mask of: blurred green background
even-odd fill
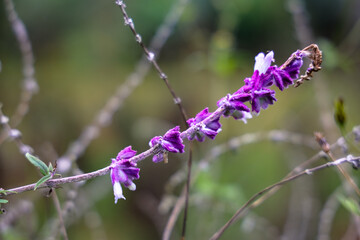
[[[116,89],[132,72],[143,53],[128,28],[124,26],[121,10],[111,1],[54,1],[37,0],[33,1],[14,1],[17,11],[27,27],[36,60],[35,67],[40,90],[31,101],[30,110],[18,128],[23,134],[23,142],[30,145],[45,162],[49,147],[61,156],[86,125],[90,123]],[[171,84],[182,101],[189,116],[193,116],[205,107],[215,110],[217,99],[242,87],[244,77],[252,76],[254,59],[259,52],[274,51],[277,65],[281,65],[295,50],[305,47],[297,38],[298,30],[289,7],[294,1],[276,0],[271,1],[259,0],[199,0],[190,2],[158,58],[159,64],[168,77]],[[303,2],[306,11],[303,15],[308,21],[314,40],[323,52],[324,59],[323,70],[315,75],[314,79],[295,89],[291,87],[283,92],[277,92],[278,101],[246,124],[232,119],[222,119],[222,131],[215,140],[194,145],[194,165],[214,147],[242,134],[279,129],[311,135],[315,131],[333,130],[325,133],[332,141],[341,135],[331,120],[328,128],[323,125],[320,114],[325,110],[332,112],[333,102],[340,96],[344,99],[348,120],[348,130],[360,123],[359,106],[360,74],[360,1],[323,0],[315,1],[308,0]],[[317,150],[281,143],[263,141],[224,154],[201,175],[191,190],[191,201],[188,226],[188,239],[207,239],[230,218],[237,208],[259,190],[279,180],[296,165],[312,156]],[[153,164],[150,159],[140,163],[141,177],[137,182],[137,192],[124,191],[127,200],[114,205],[109,175],[90,182],[81,188],[79,195],[86,192],[98,200],[87,199],[94,204],[82,215],[70,213],[80,217],[67,228],[70,239],[159,239],[167,216],[156,211],[170,176],[177,170],[184,167],[187,154],[182,156],[170,155],[170,164]],[[150,137],[162,134],[172,126],[179,125],[184,129],[179,112],[164,84],[152,68],[141,85],[134,91],[114,117],[111,125],[103,129],[97,139],[93,141],[78,162],[80,168],[86,173],[107,166],[120,150],[129,145],[139,152],[146,151]],[[246,220],[236,224],[226,232],[223,239],[277,239],[287,226],[293,191],[301,191],[296,183],[290,183],[256,210]],[[0,60],[3,68],[0,74],[0,100],[4,114],[11,116],[18,104],[21,87],[22,73],[21,54],[7,19],[4,4],[0,4]],[[56,214],[51,199],[38,192],[29,192],[10,198],[10,203],[4,206],[9,210],[22,198],[35,201],[35,209],[5,233],[5,239],[38,239],[47,235],[45,222]],[[0,148],[0,187],[9,188],[34,182],[38,177],[38,173],[19,152],[13,142],[4,142]],[[127,10],[143,40],[147,45],[175,1],[155,0],[125,1]],[[323,204],[340,183],[339,177],[333,169],[316,174],[300,184],[313,203],[308,236],[316,236],[318,218]],[[344,234],[349,224],[349,213],[341,208],[334,224],[333,236],[335,240]],[[57,191],[61,200],[68,198],[68,185]],[[174,231],[174,240],[181,233],[180,219]],[[179,194],[182,185],[175,188],[173,194]]]

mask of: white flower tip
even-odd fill
[[[113,188],[115,199],[115,204],[117,203],[118,199],[122,199],[126,200],[123,194],[121,184],[120,186],[120,181],[119,183],[118,181],[114,183]]]
[[[132,191],[135,191],[136,189],[136,185],[132,182],[130,186],[128,186],[128,189]]]
[[[241,119],[246,125],[247,123],[247,119],[251,119],[252,118],[252,114],[249,112],[245,112],[244,110],[243,114],[243,118]]]
[[[274,63],[274,53],[275,52],[271,51],[265,55],[263,52],[259,53],[255,58],[255,62],[254,71],[258,70],[259,72],[259,74],[263,74],[266,73],[266,72],[270,66],[273,61]]]

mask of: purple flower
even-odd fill
[[[195,137],[197,141],[202,142],[204,141],[205,137],[206,136],[210,138],[210,139],[214,139],[216,136],[221,130],[221,125],[219,122],[219,118],[217,118],[206,125],[202,123],[201,122],[209,116],[212,114],[208,111],[208,108],[205,108],[196,115],[195,118],[188,119],[187,122],[191,128],[193,125],[199,124],[196,132],[189,136],[188,135],[188,140],[192,141]]]
[[[233,119],[239,120],[237,119],[243,120],[242,117],[246,115],[243,114],[246,113],[250,112],[249,108],[244,104],[246,102],[250,100],[251,100],[251,96],[249,93],[245,93],[241,91],[240,90],[238,91],[233,94],[229,94],[226,96],[222,98],[217,102],[217,106],[219,107],[223,106],[225,109],[224,116],[227,117],[231,116],[235,118]]]
[[[272,85],[271,76],[270,76],[266,73],[267,74],[262,74],[260,75],[258,70],[255,70],[255,71],[252,77],[244,80],[245,82],[245,86],[244,86],[237,91],[238,92],[247,92],[250,97],[251,101],[252,112],[259,113],[261,108],[265,109],[267,108],[269,104],[273,104],[274,101],[276,101],[275,95],[275,91],[264,87],[270,86]],[[265,70],[268,72],[268,69]]]
[[[293,54],[294,58],[284,69],[285,72],[289,75],[291,79],[296,79],[299,77],[300,71],[301,66],[302,68],[303,62],[302,58],[305,56],[304,53],[299,50],[298,50],[294,53]]]
[[[302,68],[304,54],[300,51],[298,49],[292,56],[295,58],[289,63],[287,63],[287,66],[283,69],[276,66],[273,66],[269,68],[268,73],[274,81],[274,84],[282,91],[284,90],[283,89],[288,87],[288,86],[293,84],[293,80],[297,79],[299,76],[301,66]]]
[[[261,108],[265,109],[267,108],[269,104],[273,104],[276,100],[275,96],[275,92],[276,91],[264,88],[259,90],[254,90],[252,96],[253,94],[252,103],[251,101],[252,111],[257,113],[259,113]]]
[[[133,191],[136,190],[136,186],[132,180],[135,179],[139,179],[139,173],[140,169],[136,167],[136,163],[130,161],[129,159],[136,155],[136,151],[132,150],[130,145],[119,152],[116,159],[112,159],[112,162],[110,166],[111,170],[110,171],[111,180],[113,185],[113,189],[115,198],[115,203],[117,203],[118,199],[124,199],[121,183],[126,187]]]
[[[279,68],[276,66],[272,66],[269,70],[271,79],[273,79],[276,86],[282,91],[290,85],[294,84],[293,83],[293,80],[288,72]]]
[[[151,139],[149,143],[149,147],[153,147],[158,144],[162,147],[161,148],[153,157],[153,162],[157,163],[164,160],[164,155],[165,157],[166,152],[183,153],[184,151],[184,147],[182,139],[180,137],[180,128],[181,127],[177,126],[165,133],[164,136],[157,136]]]

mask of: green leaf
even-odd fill
[[[346,123],[346,115],[344,107],[344,100],[341,98],[339,98],[336,102],[335,100],[334,109],[335,107],[334,116],[335,120],[337,125],[341,128],[344,128]]]
[[[32,164],[39,169],[42,175],[44,175],[44,176],[49,174],[49,170],[45,163],[41,161],[41,160],[34,156],[29,153],[26,153],[26,157],[30,162]]]
[[[349,197],[347,198],[341,195],[337,197],[338,198],[340,202],[343,206],[345,208],[352,213],[356,214],[360,216],[360,208],[358,203],[354,199]]]
[[[0,194],[3,195],[7,195],[7,193],[17,193],[14,191],[5,190],[1,188],[0,189]]]
[[[50,161],[49,166],[48,168],[49,172],[53,172],[54,170],[53,166],[52,165]]]
[[[51,174],[49,174],[45,176],[40,179],[36,184],[34,188],[35,191],[40,185],[44,183],[50,179],[51,179],[52,175],[51,177]]]
[[[4,204],[8,202],[8,200],[4,199],[0,199],[0,204]]]

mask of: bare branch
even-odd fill
[[[30,101],[33,95],[38,92],[38,85],[35,77],[34,58],[31,43],[25,25],[19,17],[16,11],[12,0],[4,0],[9,21],[12,27],[15,36],[19,45],[20,50],[22,55],[23,67],[23,76],[24,76],[21,96],[20,101],[14,114],[11,120],[11,125],[15,127],[20,123],[28,111]]]

